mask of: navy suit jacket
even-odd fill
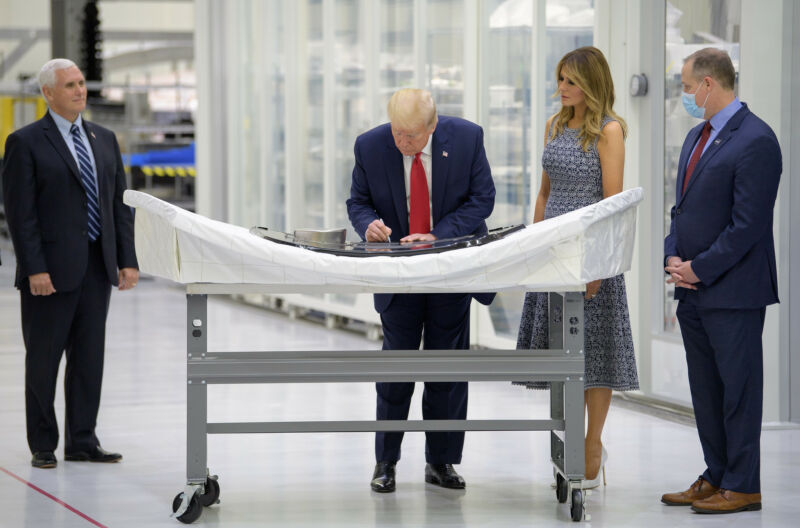
[[[432,234],[439,238],[448,238],[472,234],[481,235],[487,232],[486,220],[494,208],[495,189],[483,143],[483,131],[478,125],[456,117],[440,116],[432,138],[431,201],[433,224]],[[396,148],[389,123],[379,126],[359,136],[356,140],[354,149],[355,157],[350,197],[347,201],[348,214],[355,231],[364,239],[367,226],[378,217],[392,230],[390,239],[395,243],[409,234],[409,226],[405,179],[402,153]],[[380,314],[391,302],[392,294],[375,294],[375,307]],[[492,301],[494,293],[473,295],[478,301],[488,305]]]
[[[678,256],[684,260],[692,260],[692,269],[700,280],[697,291],[681,288],[674,290],[676,299],[706,308],[754,309],[778,302],[778,288],[773,233],[773,211],[782,170],[781,152],[777,139],[770,127],[755,115],[744,105],[734,114],[699,160],[684,193],[682,187],[688,158],[701,133],[702,123],[690,131],[684,143],[680,157],[676,190],[676,203],[672,210],[670,231],[665,240],[665,257]]]
[[[14,132],[6,139],[5,162],[2,175],[6,216],[17,259],[16,287],[27,287],[29,275],[48,272],[56,291],[72,291],[81,285],[88,263],[88,203],[78,167],[54,121],[48,112],[43,118]],[[82,120],[95,159],[99,191],[102,253],[109,282],[118,286],[118,268],[138,267],[133,239],[133,213],[121,200],[126,186],[125,175],[118,144],[113,132],[88,121]]]

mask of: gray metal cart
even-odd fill
[[[192,523],[200,517],[202,509],[218,502],[220,488],[217,478],[207,467],[207,434],[403,431],[551,431],[551,457],[555,470],[557,500],[562,503],[569,501],[571,519],[577,521],[585,517],[584,491],[580,489],[584,468],[584,417],[583,292],[550,293],[549,350],[481,350],[339,351],[275,351],[214,353],[207,348],[208,323],[207,312],[207,295],[254,293],[298,293],[291,285],[237,284],[196,284],[187,284],[187,485],[173,500],[173,514],[183,523]],[[457,420],[343,421],[212,423],[207,422],[207,388],[210,384],[358,382],[377,381],[550,381],[550,419],[528,420]],[[346,287],[330,286],[315,291],[346,292]]]

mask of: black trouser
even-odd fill
[[[417,350],[424,338],[423,349],[469,349],[469,315],[471,298],[470,294],[399,294],[394,296],[391,305],[381,314],[384,336],[383,350]],[[467,382],[425,382],[422,403],[423,419],[466,419],[467,412],[468,386]],[[411,382],[384,382],[376,384],[377,396],[377,409],[376,416],[378,420],[403,420],[407,418],[415,384]],[[461,463],[464,435],[463,431],[426,432],[426,461],[432,464]],[[400,460],[403,432],[377,432],[375,450],[377,461],[394,462]]]
[[[27,283],[21,288],[21,310],[23,337],[26,349],[25,384],[27,433],[29,446],[32,452],[56,450],[59,436],[54,404],[57,376],[62,353],[66,351],[65,390],[65,452],[90,451],[99,443],[94,433],[100,400],[104,356],[105,326],[111,291],[102,255],[100,240],[89,244],[89,257],[85,277],[77,289],[67,292],[57,292],[48,296],[33,296]]]

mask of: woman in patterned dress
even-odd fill
[[[625,122],[613,111],[614,95],[613,83],[607,61],[599,50],[593,47],[583,47],[567,53],[557,65],[558,91],[562,105],[560,112],[549,118],[546,125],[541,184],[535,206],[534,223],[598,202],[623,190],[623,181]],[[600,439],[610,404],[612,390],[634,390],[639,388],[631,333],[624,279],[622,275],[587,283],[584,303],[585,403],[588,419],[585,443],[585,488],[598,486],[606,455]],[[516,348],[533,349],[548,348],[547,293],[527,293]],[[529,388],[548,388],[548,383],[528,383]]]

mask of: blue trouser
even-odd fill
[[[698,431],[707,467],[702,477],[713,485],[741,493],[760,493],[760,442],[763,395],[763,371],[762,336],[765,308],[740,310],[700,308],[682,301],[678,305],[677,313],[686,352],[691,393]]]
[[[467,294],[396,294],[388,308],[381,314],[384,336],[383,350],[418,350],[424,334],[424,349],[436,350],[451,349],[469,349],[469,312],[471,297]],[[422,400],[422,414],[424,419],[466,419],[468,387],[466,382],[426,382]],[[377,394],[377,420],[403,420],[407,419],[414,386],[413,382],[376,383]],[[460,463],[464,439],[463,432],[426,432],[426,461],[431,464]],[[375,450],[377,461],[395,462],[400,459],[403,432],[377,432]]]

